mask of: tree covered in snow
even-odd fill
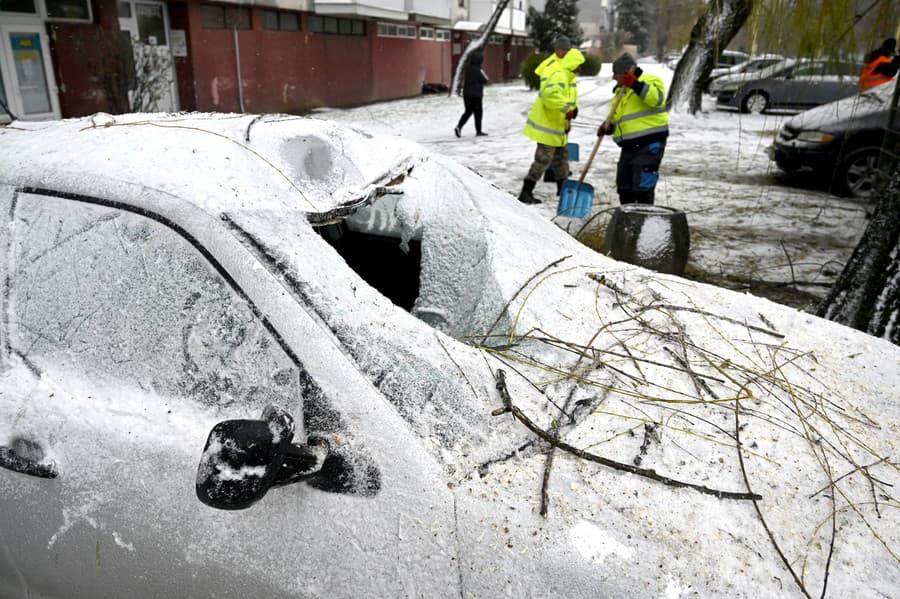
[[[649,49],[650,39],[650,26],[653,20],[653,13],[652,8],[647,0],[616,0],[615,7],[617,18],[617,29],[625,33],[625,43],[637,45],[640,51],[644,53]]]
[[[526,20],[530,36],[542,52],[549,52],[553,50],[553,40],[560,35],[568,37],[576,48],[583,40],[582,33],[578,20],[579,9],[576,0],[547,0],[543,13],[533,7],[529,7]]]
[[[895,159],[890,167],[890,178],[880,197],[870,221],[859,243],[829,294],[818,307],[818,315],[885,339],[900,346],[900,169]]]
[[[469,43],[459,60],[450,89],[450,97],[455,93],[461,95],[462,79],[462,74],[464,73],[470,58],[473,54],[481,51],[486,45],[488,40],[493,33],[499,20],[509,3],[509,0],[499,0],[491,16],[486,24],[481,27],[479,37]]]
[[[702,92],[709,74],[715,65],[717,55],[724,50],[745,23],[753,8],[754,0],[715,0],[709,2],[706,12],[700,17],[691,32],[689,44],[676,68],[669,93],[667,103],[670,110],[675,110],[687,106],[692,114],[700,110]]]

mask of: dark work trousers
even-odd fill
[[[539,143],[538,142],[533,161],[525,178],[528,180],[538,182],[548,167],[552,165],[557,181],[563,181],[567,179],[569,175],[569,171],[568,150],[566,145],[556,147]]]
[[[662,140],[632,149],[622,149],[618,163],[616,181],[620,204],[634,203],[647,204],[654,204],[655,189],[659,176],[659,167],[664,154],[666,141]]]
[[[483,98],[480,96],[476,97],[468,96],[464,96],[464,112],[459,121],[457,127],[461,130],[468,120],[470,116],[474,115],[474,120],[476,129],[476,133],[480,133],[482,129],[483,104],[482,103]]]

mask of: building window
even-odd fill
[[[8,12],[33,14],[37,13],[35,2],[35,0],[0,0],[0,12]]]
[[[206,4],[201,4],[201,27],[207,29],[234,29],[247,30],[251,29],[251,15],[249,7],[239,6],[226,6]]]
[[[89,0],[45,0],[45,3],[48,19],[53,19],[87,21],[92,21],[91,9]]]
[[[120,19],[132,19],[132,7],[131,2],[123,2],[119,1],[118,4],[118,15]]]
[[[272,10],[262,10],[263,24],[263,28],[269,30],[296,31],[300,31],[300,21],[298,13]]]
[[[378,23],[378,37],[385,37],[403,38],[412,39],[416,39],[416,27],[413,25],[400,25],[392,23]]]
[[[166,36],[164,13],[163,15],[163,6],[159,4],[137,3],[135,8],[136,18],[141,41],[146,44],[153,45],[169,45]]]
[[[420,39],[427,40],[435,40],[435,31],[433,28],[425,27],[420,27],[419,33]]]
[[[337,34],[343,35],[364,36],[366,35],[365,21],[356,19],[349,19],[333,17],[325,17],[318,15],[310,15],[308,18],[308,26],[310,31],[314,33]]]
[[[441,42],[450,42],[450,30],[435,30],[435,40]]]

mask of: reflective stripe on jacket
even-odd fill
[[[534,70],[541,80],[539,95],[532,107],[524,128],[525,135],[538,143],[555,147],[565,146],[567,142],[566,121],[566,114],[577,107],[577,86],[574,71],[585,61],[584,56],[578,49],[570,49],[563,58],[559,58],[553,53]]]
[[[892,78],[880,73],[876,73],[875,70],[879,65],[892,62],[890,58],[882,55],[878,57],[866,64],[860,76],[859,83],[860,92],[862,92],[882,84],[889,82]]]
[[[641,72],[637,79],[645,84],[641,94],[636,93],[633,89],[627,88],[610,121],[613,126],[613,140],[620,145],[624,142],[631,141],[655,134],[668,134],[668,115],[665,103],[665,89],[662,80],[658,77]]]

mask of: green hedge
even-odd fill
[[[520,66],[520,74],[529,89],[535,90],[540,88],[540,78],[534,73],[534,69],[545,59],[549,56],[549,53],[538,53],[529,55]]]
[[[538,53],[531,55],[522,62],[520,66],[519,72],[528,88],[534,90],[540,88],[540,78],[534,73],[534,69],[545,59],[549,56],[549,53]],[[598,74],[600,70],[602,62],[600,57],[586,53],[585,60],[578,73],[585,76],[593,76]]]
[[[585,54],[585,61],[582,65],[579,74],[586,76],[596,76],[600,71],[602,62],[599,56],[589,54]]]

